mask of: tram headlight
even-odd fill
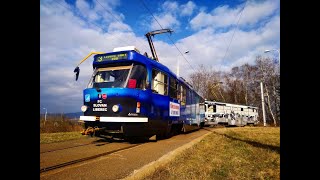
[[[115,112],[118,112],[120,108],[119,105],[113,105],[112,109],[114,113]]]
[[[83,112],[87,111],[88,107],[89,106],[83,105],[81,107],[81,111]]]

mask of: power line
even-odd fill
[[[172,43],[181,55],[193,70],[195,71],[195,70],[188,60],[185,58],[183,54],[170,37],[168,34],[167,36]],[[91,22],[84,17],[79,13],[76,11],[75,10],[76,15],[80,17],[82,19],[90,23],[103,30],[103,28],[99,25],[93,22]],[[114,19],[120,23],[122,23],[113,13],[108,10],[97,0],[95,1],[110,14],[112,15]],[[161,28],[163,29],[163,27],[161,25],[150,10],[143,1],[144,0],[141,0],[141,1],[144,6],[149,12]],[[59,4],[59,5],[72,12],[74,12],[71,10],[67,7],[63,5],[59,2],[56,0],[54,1]],[[144,45],[146,43],[144,42],[140,44]],[[106,31],[105,33],[112,35]],[[131,32],[133,32],[132,29]],[[138,41],[140,40],[139,38]]]
[[[143,0],[140,0],[143,5],[148,11],[155,20],[159,25],[161,28],[162,29],[164,29],[158,21],[150,10],[144,2]]]
[[[95,1],[110,14],[112,15],[114,19],[116,19],[119,23],[123,23],[119,20],[118,19],[115,15],[114,17],[114,14],[107,9],[97,0]]]
[[[183,58],[187,61],[191,68],[195,71],[195,70],[191,65],[189,61],[185,58],[183,54],[176,45],[170,37],[168,34],[167,36],[172,43],[179,52]],[[140,1],[143,5],[148,11],[155,20],[157,23],[161,28],[162,29],[164,29],[158,21],[150,10],[144,2],[145,1],[141,0]]]
[[[225,53],[223,59],[222,60],[222,64],[228,51],[230,46],[235,34],[235,32],[238,27],[239,22],[242,14],[245,8],[248,1],[247,0],[241,12],[240,11],[240,15],[235,28],[231,39]]]

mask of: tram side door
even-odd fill
[[[180,116],[181,112],[180,111],[180,103],[178,100],[180,96],[179,89],[179,84],[177,79],[171,76],[169,76],[169,117],[170,121],[175,122],[173,123],[178,123]]]

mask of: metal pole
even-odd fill
[[[178,60],[177,65],[178,63],[177,68],[177,75],[179,78],[179,58],[178,56]]]
[[[47,108],[42,108],[46,110],[45,115],[45,122],[46,120],[47,112]]]
[[[45,122],[46,120],[47,112],[47,108],[46,110],[45,117]]]
[[[179,74],[180,70],[179,65],[180,67],[180,59],[178,56],[177,67],[177,74],[178,78],[180,75]],[[185,51],[184,54],[190,53],[189,52],[189,51]]]
[[[263,118],[264,125],[266,128],[266,120],[265,113],[264,100],[263,85],[262,81],[260,82],[261,90],[261,94],[262,104]]]

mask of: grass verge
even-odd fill
[[[214,132],[206,137],[197,144],[184,152],[168,163],[160,167],[153,173],[142,178],[146,180],[151,179],[155,180],[160,179],[175,179],[173,180],[182,179],[251,179],[280,179],[280,127],[241,127],[239,128],[229,128],[209,129]]]
[[[40,144],[50,143],[66,141],[76,139],[83,138],[87,137],[83,135],[78,131],[76,132],[67,132],[49,133],[41,133],[40,136]]]

